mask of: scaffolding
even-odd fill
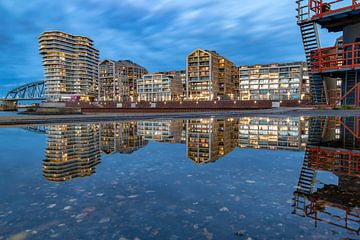
[[[349,105],[360,106],[360,31],[356,24],[360,23],[360,4],[359,0],[337,0],[333,1],[323,0],[297,0],[298,24],[300,28],[309,71],[310,87],[313,103],[317,105],[337,106],[338,105]],[[341,38],[341,43],[337,43],[334,47],[321,48],[320,43],[320,38],[318,32],[318,25],[326,29],[330,32],[343,32],[343,38]],[[338,85],[334,82],[341,78],[341,88],[337,89]]]
[[[360,196],[358,180],[360,176],[360,153],[359,146],[353,145],[354,139],[359,138],[359,130],[360,117],[343,118],[335,117],[328,117],[326,118],[312,119],[310,125],[308,145],[306,149],[303,165],[300,173],[297,190],[294,193],[293,214],[312,219],[314,220],[315,228],[321,222],[351,231],[360,234]],[[320,181],[317,177],[319,171],[331,172],[340,179],[337,184],[327,184]]]
[[[310,9],[313,13],[312,19],[319,18],[320,18],[328,15],[341,13],[343,12],[355,10],[359,7],[360,7],[360,3],[358,3],[358,0],[337,0],[333,1],[315,0],[311,0],[309,1],[310,7]]]

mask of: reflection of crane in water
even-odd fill
[[[294,193],[294,214],[314,219],[316,227],[318,222],[322,222],[353,231],[359,234],[360,230],[360,144],[358,123],[360,118],[350,117],[348,118],[324,118],[311,120],[309,132],[309,140],[305,155],[304,161],[300,175],[297,189]],[[324,171],[334,173],[338,178],[338,184],[318,184],[316,173],[320,171]]]

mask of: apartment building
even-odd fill
[[[183,91],[180,97],[181,99],[185,99],[186,97],[186,70],[173,70],[171,71],[166,71],[156,72],[156,74],[170,75],[175,76],[175,75],[180,76],[183,89]]]
[[[229,153],[237,147],[237,135],[235,129],[237,129],[237,121],[234,119],[194,119],[192,120],[187,120],[186,133],[187,157],[193,161],[198,164],[210,163],[215,161]]]
[[[287,118],[275,118],[255,117],[251,118],[245,117],[239,120],[239,148],[273,149],[298,151],[302,151],[305,149],[309,132],[308,122],[299,117]]]
[[[99,101],[112,101],[119,102],[132,101],[136,101],[138,96],[137,91],[136,80],[143,77],[143,75],[147,73],[147,70],[143,67],[129,60],[125,60],[115,61],[107,59],[102,61],[99,65],[99,84],[98,97]]]
[[[90,38],[82,36],[77,36],[58,31],[43,32],[39,37],[39,51],[42,56],[45,75],[45,96],[48,101],[55,102],[61,102],[70,100],[83,101],[93,101],[97,96],[98,74],[99,51],[93,47],[93,42]]]
[[[234,100],[236,97],[235,85],[235,81],[233,80],[237,79],[232,76],[236,76],[237,70],[235,64],[224,57],[220,56],[219,59],[219,68],[218,77],[219,91],[218,96],[223,100]]]
[[[262,65],[244,66],[239,66],[239,83],[237,89],[237,98],[240,100],[307,100],[310,98],[308,70],[305,63],[301,62],[294,62],[290,63],[286,63],[278,64],[278,63]]]
[[[94,124],[63,124],[61,125],[47,126],[47,144],[45,154],[45,160],[43,160],[42,169],[44,177],[50,181],[65,181],[73,179],[73,178],[91,176],[95,172],[95,168],[100,162],[99,138],[98,131],[98,126]]]
[[[181,100],[181,96],[183,91],[181,80],[181,76],[176,75],[152,74],[146,74],[141,78],[137,80],[138,100],[143,101],[153,102],[168,101],[172,101]]]
[[[166,142],[175,143],[182,143],[182,139],[183,121],[181,120],[166,120],[162,121],[138,121],[137,123],[138,127],[138,131],[137,133],[141,136],[143,136],[145,140],[152,141]]]
[[[108,154],[120,153],[121,154],[130,154],[138,150],[146,145],[147,143],[143,136],[139,135],[137,132],[138,127],[137,122],[117,122],[115,123],[108,123],[100,124],[99,134],[100,136],[100,149],[103,153]]]
[[[235,84],[232,77],[233,68],[234,64],[214,51],[197,49],[187,56],[186,71],[187,71],[186,76],[187,77],[186,84],[187,99],[192,100],[203,100],[226,99],[230,99],[234,97],[234,92]]]

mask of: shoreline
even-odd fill
[[[332,116],[340,116],[344,117],[349,116],[360,116],[360,110],[321,110],[305,108],[279,108],[277,109],[249,110],[236,111],[196,112],[184,112],[162,113],[96,113],[77,115],[24,115],[4,116],[0,116],[0,128],[35,125],[43,125],[67,123],[78,123],[85,122],[83,123],[102,122],[120,121],[165,119],[167,120],[171,119],[186,118],[219,117],[269,117],[267,116],[276,117],[309,117]]]

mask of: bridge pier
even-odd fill
[[[17,100],[8,100],[0,99],[0,111],[17,111]]]

